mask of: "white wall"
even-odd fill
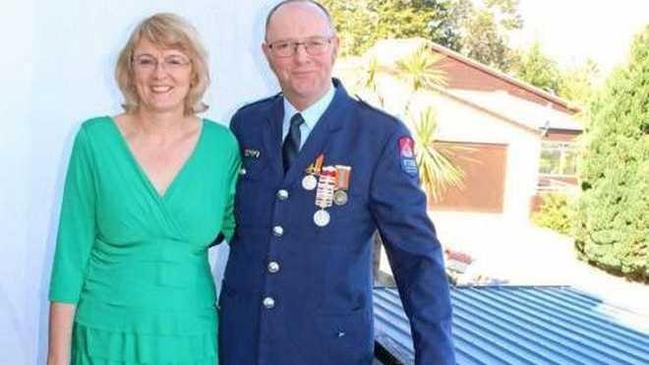
[[[438,124],[437,137],[441,140],[506,144],[507,148],[506,174],[504,188],[503,217],[515,223],[523,223],[528,221],[530,200],[535,193],[537,184],[540,152],[540,137],[537,132],[526,129],[497,117],[488,114],[468,105],[445,96],[440,95],[435,97],[435,106],[438,117]]]
[[[474,107],[440,93],[422,92],[412,93],[407,85],[391,75],[380,75],[375,78],[385,100],[385,109],[403,119],[406,105],[408,105],[411,115],[418,115],[423,109],[432,106],[436,114],[438,123],[435,137],[440,140],[450,141],[507,144],[507,158],[505,182],[504,186],[503,217],[515,223],[528,222],[530,200],[535,193],[537,184],[540,152],[540,136],[538,132],[527,129],[520,125],[486,113]],[[363,98],[376,105],[380,105],[372,93],[361,92]],[[389,58],[390,54],[385,54],[384,63]],[[410,46],[405,41],[400,45]]]
[[[117,54],[135,24],[143,18],[158,11],[173,11],[185,17],[198,28],[210,56],[213,82],[205,99],[211,108],[205,116],[225,123],[236,108],[244,103],[274,92],[277,88],[262,57],[260,49],[265,13],[277,0],[242,0],[235,2],[220,0],[152,0],[142,1],[72,0],[56,1],[34,0],[5,0],[0,3],[0,43],[3,47],[0,62],[0,248],[0,365],[44,364],[47,320],[47,292],[62,186],[71,140],[80,122],[91,116],[119,113],[121,98],[113,80],[113,67]]]
[[[378,79],[383,90],[390,90],[390,97],[385,107],[397,116],[402,112],[407,99],[411,99],[410,107],[413,114],[418,115],[421,110],[432,105],[436,114],[438,123],[436,133],[436,139],[447,141],[502,144],[507,145],[507,157],[505,175],[502,218],[513,225],[528,224],[530,198],[535,194],[538,176],[540,149],[540,136],[535,132],[486,113],[466,104],[444,95],[433,93],[423,93],[411,94],[404,85],[391,78]],[[385,250],[381,248],[380,270],[388,274],[392,274]],[[438,227],[440,232],[444,229]]]

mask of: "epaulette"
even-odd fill
[[[377,112],[382,115],[389,118],[390,119],[395,121],[399,121],[399,118],[375,106],[364,100],[357,94],[355,94],[356,100],[360,105],[372,111]]]
[[[241,111],[249,107],[261,104],[266,102],[271,101],[279,97],[282,97],[283,94],[284,93],[280,92],[272,96],[265,98],[246,104],[238,109],[238,111]]]

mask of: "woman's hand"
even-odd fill
[[[52,302],[50,305],[49,330],[49,344],[47,365],[70,365],[71,342],[73,321],[76,309],[75,304]]]

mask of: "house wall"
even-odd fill
[[[537,132],[531,131],[512,123],[488,114],[457,100],[441,95],[433,96],[434,104],[438,118],[438,126],[437,135],[440,140],[448,141],[494,143],[507,145],[507,157],[503,216],[513,221],[523,221],[528,219],[530,200],[535,193],[538,173],[540,150],[540,137]]]
[[[513,221],[523,221],[528,219],[531,199],[535,193],[537,184],[540,150],[540,134],[512,121],[508,121],[459,100],[440,93],[426,92],[411,93],[407,85],[392,77],[383,75],[377,78],[377,85],[387,103],[382,106],[391,113],[398,116],[406,122],[414,133],[413,123],[427,106],[432,106],[436,114],[438,123],[436,134],[436,138],[443,141],[500,144],[507,145],[507,157],[503,209],[503,216]],[[378,101],[367,94],[369,101],[377,105]]]
[[[411,109],[416,115],[417,111],[428,105],[433,105],[437,115],[438,125],[437,134],[438,140],[462,142],[472,142],[502,144],[507,145],[507,156],[502,217],[513,225],[522,224],[527,224],[529,218],[531,202],[535,194],[538,175],[540,148],[540,137],[538,133],[524,128],[486,113],[457,100],[442,95],[426,94],[418,94],[411,105]],[[387,274],[393,275],[385,251],[381,248],[379,270]],[[394,83],[391,90],[396,94],[405,92]]]

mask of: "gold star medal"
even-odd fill
[[[305,171],[307,175],[302,179],[302,186],[305,190],[309,191],[313,190],[317,187],[318,181],[317,176],[319,176],[321,171],[324,160],[324,155],[320,154],[313,163],[310,164]]]

